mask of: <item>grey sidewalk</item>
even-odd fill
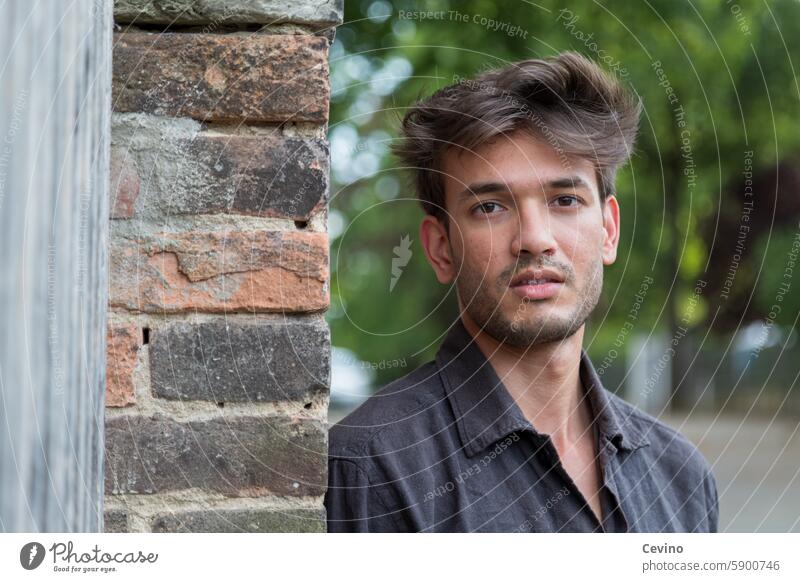
[[[800,425],[797,420],[764,418],[718,417],[704,414],[691,416],[688,420],[674,416],[661,418],[664,422],[677,429],[698,446],[711,465],[717,480],[720,497],[720,532],[800,532]]]

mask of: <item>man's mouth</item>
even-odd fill
[[[523,298],[534,300],[540,300],[547,299],[556,295],[559,293],[564,283],[564,278],[558,272],[547,270],[537,270],[535,271],[526,271],[513,278],[510,287],[514,293]]]

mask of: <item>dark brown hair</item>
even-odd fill
[[[638,127],[641,103],[614,78],[589,59],[575,52],[566,52],[550,58],[526,60],[483,73],[473,79],[461,79],[413,105],[402,120],[401,138],[391,149],[413,173],[417,195],[424,210],[448,225],[447,215],[444,209],[444,182],[441,168],[443,152],[453,147],[471,150],[501,135],[522,129],[555,148],[568,168],[568,157],[575,156],[590,160],[595,166],[601,201],[613,193],[617,169],[627,161],[631,153]]]

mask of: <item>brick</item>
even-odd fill
[[[132,218],[141,187],[139,176],[135,165],[129,161],[125,152],[118,149],[112,148],[110,162],[110,193],[111,197],[110,208],[110,218]]]
[[[294,509],[290,510],[214,510],[170,513],[156,516],[151,526],[152,531],[157,533],[170,532],[188,533],[205,532],[220,532],[224,533],[247,532],[276,533],[292,533],[309,532],[322,533],[326,530],[325,511],[321,509]]]
[[[308,312],[325,310],[329,304],[328,277],[328,250],[327,233],[295,231],[197,231],[185,233],[164,232],[150,235],[141,233],[137,236],[112,233],[110,252],[110,306],[136,311],[159,313],[196,311],[217,312],[243,311],[256,312]]]
[[[254,135],[231,135],[202,132],[199,122],[156,117],[142,114],[115,114],[113,119],[111,179],[113,200],[112,218],[146,218],[157,219],[177,215],[227,213],[306,220],[326,204],[329,168],[329,148],[325,139],[282,136],[277,129],[274,134]],[[140,188],[146,195],[139,196]]]
[[[194,0],[172,0],[168,2],[157,0],[114,0],[114,18],[119,23],[131,23],[201,25],[219,26],[233,24],[273,24],[281,22],[290,22],[302,24],[324,24],[334,25],[342,23],[343,0],[293,0],[289,3],[285,0],[205,0],[201,2]]]
[[[247,324],[221,321],[195,324],[184,322],[177,322],[152,331],[150,345],[150,362],[152,391],[161,398],[221,401],[310,401],[315,394],[327,391],[330,365],[329,331],[326,322],[321,319],[315,322]]]
[[[299,35],[223,35],[180,33],[157,33],[126,32],[116,34],[113,54],[112,93],[114,111],[122,112],[141,112],[167,116],[188,117],[204,121],[235,121],[258,122],[305,121],[321,123],[327,121],[330,92],[327,61],[328,39],[319,36]]]
[[[128,513],[124,510],[108,510],[104,512],[104,524],[103,533],[124,533],[128,532]]]
[[[234,497],[257,497],[269,495],[299,496],[323,494],[326,488],[327,470],[327,435],[320,422],[306,419],[271,417],[230,416],[201,421],[180,422],[164,417],[146,417],[130,415],[106,419],[106,457],[105,494],[149,494],[198,488]]]
[[[133,325],[109,325],[107,333],[106,399],[106,407],[123,407],[135,404],[135,397],[133,376],[137,361],[139,348],[141,344],[139,327]]]

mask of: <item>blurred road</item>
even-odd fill
[[[662,417],[663,421],[679,431],[696,444],[711,465],[717,481],[720,498],[720,532],[800,532],[800,421],[783,419],[730,417],[704,415],[693,415],[688,419],[676,417]]]

